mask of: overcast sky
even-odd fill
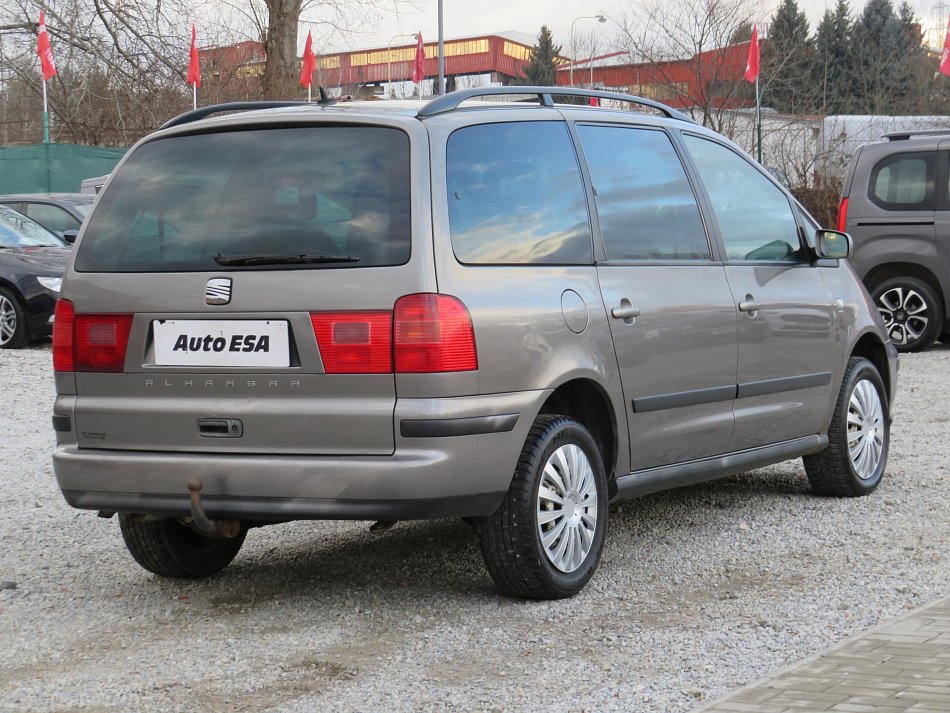
[[[612,21],[621,22],[627,0],[562,0],[555,2],[548,0],[443,0],[445,37],[484,34],[506,30],[512,30],[536,36],[543,23],[551,28],[556,42],[562,45],[565,53],[569,53],[570,27],[575,18],[603,13]],[[343,43],[333,43],[332,38],[324,38],[324,42],[332,46],[318,48],[318,52],[373,47],[385,47],[394,35],[421,31],[426,42],[437,40],[437,0],[415,0],[412,7],[402,7],[398,13],[385,19],[379,32],[362,34]],[[935,24],[945,27],[950,0],[910,0],[924,26]],[[814,28],[827,6],[833,8],[836,0],[798,0],[798,4],[806,13]],[[596,30],[605,33],[605,41],[616,35],[617,27],[611,22],[600,24],[595,20],[581,20],[575,24],[576,36]],[[759,14],[767,18],[777,5],[777,0],[758,0]],[[863,8],[866,0],[850,0],[851,11],[856,14]],[[412,42],[411,38],[395,40],[394,45]],[[945,2],[943,13],[934,10],[934,6]],[[894,0],[895,7],[901,0]],[[936,19],[942,14],[942,22]]]

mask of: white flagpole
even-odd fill
[[[312,101],[312,81],[311,84],[308,84],[308,103]]]
[[[197,107],[197,85],[198,84],[194,83],[192,84],[193,90],[193,108],[196,109]]]

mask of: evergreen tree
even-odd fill
[[[560,55],[562,48],[554,45],[552,33],[547,26],[543,25],[538,36],[537,45],[533,48],[529,59],[529,63],[523,66],[524,77],[523,84],[533,86],[556,86],[557,59]]]
[[[852,21],[847,0],[838,0],[834,11],[827,10],[818,26],[814,40],[815,50],[813,57],[811,73],[812,83],[818,90],[816,110],[823,114],[839,114],[847,110],[853,104],[853,89],[850,83],[852,53],[850,43]]]
[[[903,84],[902,68],[905,58],[902,54],[907,52],[908,45],[901,22],[895,14],[891,0],[869,0],[852,29],[851,43],[853,48],[852,75],[851,79],[854,92],[854,105],[850,108],[853,112],[871,114],[891,114],[900,113],[904,101],[912,89]]]
[[[739,22],[739,23],[731,33],[728,42],[731,45],[750,41],[752,36],[753,28],[753,24],[751,20],[746,19]]]
[[[814,110],[816,94],[811,83],[803,80],[809,75],[813,60],[813,46],[806,14],[799,10],[796,0],[783,0],[776,13],[769,28],[767,42],[763,44],[761,64],[765,83],[763,90],[763,103],[783,112],[795,113]]]

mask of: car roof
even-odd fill
[[[0,195],[0,201],[33,201],[60,202],[69,204],[84,203],[92,203],[96,197],[89,194],[75,193],[22,193],[20,194],[14,194]]]
[[[950,142],[950,130],[938,132],[916,134],[905,132],[900,132],[887,135],[881,140],[870,142],[863,146],[867,149],[871,149],[876,152],[887,153],[893,153],[924,150],[935,150],[939,148],[940,144]]]
[[[359,116],[363,119],[375,117],[391,119],[396,117],[421,120],[458,111],[546,109],[558,108],[575,109],[583,108],[593,113],[613,113],[619,110],[609,106],[599,106],[601,101],[623,102],[644,107],[659,114],[658,118],[696,125],[692,118],[670,107],[650,99],[600,90],[587,90],[570,87],[536,87],[506,86],[468,89],[441,95],[429,100],[334,100],[327,98],[321,89],[322,99],[312,102],[287,101],[243,102],[205,106],[171,119],[160,128],[164,130],[188,128],[183,131],[190,134],[195,128],[216,127],[253,123],[270,119],[282,122],[319,119],[344,115]],[[572,96],[585,100],[582,104],[555,102],[555,98]],[[509,101],[490,101],[485,98],[508,96]],[[588,105],[587,99],[598,99],[598,105]],[[509,99],[523,97],[515,102]]]

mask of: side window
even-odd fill
[[[457,130],[449,138],[447,146],[447,188],[451,240],[456,257],[464,264],[572,264],[592,262],[592,242],[585,194],[575,152],[566,125],[562,122],[514,122],[473,126]]]
[[[870,175],[868,194],[871,201],[885,210],[934,210],[933,193],[935,156],[933,152],[895,154],[881,160],[873,168]]]
[[[662,131],[635,128],[586,125],[578,127],[596,196],[596,202],[607,258],[614,260],[631,260],[706,259],[710,257],[709,245],[696,200],[683,167],[668,136]]]
[[[706,139],[684,134],[683,138],[708,193],[723,238],[727,260],[750,261],[754,260],[792,262],[798,262],[804,259],[795,218],[787,196],[749,162],[727,147]]]
[[[32,203],[26,205],[26,215],[39,223],[48,229],[56,231],[75,230],[80,227],[80,222],[65,210],[56,206],[46,204]]]

